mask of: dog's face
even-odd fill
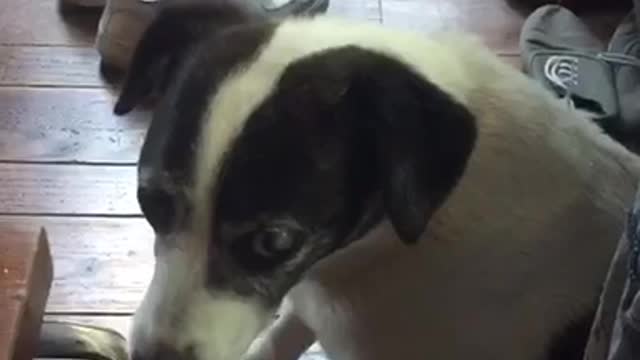
[[[116,105],[116,113],[125,114],[151,93],[159,93],[160,99],[140,157],[138,194],[141,208],[156,233],[156,267],[154,277],[136,315],[132,338],[135,359],[184,358],[203,360],[238,359],[275,311],[283,296],[315,262],[356,240],[384,217],[389,217],[401,239],[410,244],[418,240],[433,212],[441,205],[462,174],[476,137],[473,117],[450,97],[397,60],[357,46],[338,46],[310,53],[297,49],[296,39],[281,35],[278,24],[266,22],[229,4],[211,2],[205,6],[168,7],[159,13],[139,45],[127,80]]]

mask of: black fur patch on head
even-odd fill
[[[444,202],[462,174],[476,139],[475,120],[465,107],[409,67],[390,57],[354,46],[349,46],[318,53],[289,65],[272,93],[247,121],[245,127],[228,152],[214,196],[215,234],[211,235],[213,247],[228,257],[224,263],[213,264],[212,273],[226,272],[245,288],[250,287],[277,300],[312,263],[363,235],[386,214],[391,220],[401,238],[408,243],[416,242],[425,229],[430,216]],[[294,251],[285,256],[247,256],[252,244],[263,242],[262,234],[272,228],[279,228],[280,233],[295,232],[288,224],[295,224],[300,238]]]
[[[322,52],[289,64],[275,90],[248,119],[242,132],[228,150],[212,199],[213,221],[210,250],[217,253],[211,257],[210,281],[217,287],[232,287],[243,293],[258,293],[275,302],[291,287],[302,273],[317,260],[360,237],[386,214],[404,242],[413,243],[421,236],[431,215],[444,201],[462,174],[474,145],[476,132],[473,116],[450,96],[397,60],[375,52],[352,46]],[[160,13],[143,38],[115,110],[120,113],[128,111],[150,93],[157,90],[161,97],[140,156],[139,200],[143,211],[158,233],[170,233],[189,223],[191,204],[183,191],[192,187],[196,146],[207,110],[220,82],[239,65],[250,63],[271,37],[277,25],[245,14],[243,10],[213,7],[208,10],[191,7],[169,9]],[[216,25],[215,18],[226,11],[235,14],[224,26]]]
[[[192,174],[192,162],[195,158],[195,150],[203,120],[212,96],[217,90],[217,86],[233,69],[249,61],[256,55],[259,48],[271,35],[273,28],[268,23],[228,29],[221,34],[202,41],[197,48],[192,49],[184,67],[175,77],[175,82],[170,86],[158,107],[147,136],[147,142],[142,150],[140,158],[140,167],[145,165],[158,155],[158,149],[161,149],[162,169],[173,174],[188,176]],[[164,136],[167,140],[159,147],[152,146]]]
[[[124,85],[114,109],[115,114],[121,115],[129,112],[148,96],[166,91],[177,71],[182,68],[182,63],[193,55],[191,51],[203,41],[214,36],[218,36],[227,29],[247,24],[265,23],[267,21],[261,15],[250,10],[246,4],[233,0],[163,0],[160,4],[154,19],[145,31],[136,48]],[[220,52],[226,51],[226,47],[253,47],[251,43],[227,43],[213,51]]]
[[[156,92],[159,100],[142,148],[139,161],[139,176],[138,199],[145,216],[158,233],[167,233],[181,225],[189,215],[190,208],[183,190],[191,185],[195,150],[200,134],[200,128],[211,98],[224,77],[238,66],[251,61],[262,45],[268,41],[274,30],[275,26],[230,0],[178,2],[167,1],[143,36],[136,50],[130,70],[114,110],[118,114],[125,114],[141,103],[142,99]]]

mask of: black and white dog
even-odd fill
[[[134,360],[179,359],[198,360],[295,359],[316,339],[332,360],[438,359],[443,360],[578,360],[589,329],[590,321],[640,173],[639,159],[603,134],[582,115],[567,109],[534,83],[466,35],[434,34],[429,37],[322,17],[268,21],[227,2],[208,1],[208,5],[168,6],[161,11],[142,39],[114,111],[125,115],[153,93],[160,99],[141,154],[139,170],[139,204],[157,234],[155,274],[136,316],[131,339]],[[271,319],[283,300],[285,305],[277,322]]]

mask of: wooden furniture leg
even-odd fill
[[[37,228],[28,229],[23,226],[18,228],[7,224],[0,226],[0,360],[32,360],[36,353],[41,323],[52,280],[53,273],[51,257],[45,229]]]

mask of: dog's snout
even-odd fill
[[[131,355],[131,360],[195,360],[195,355],[194,347],[190,346],[183,350],[177,350],[175,347],[165,343],[156,343],[147,347],[134,349]]]

